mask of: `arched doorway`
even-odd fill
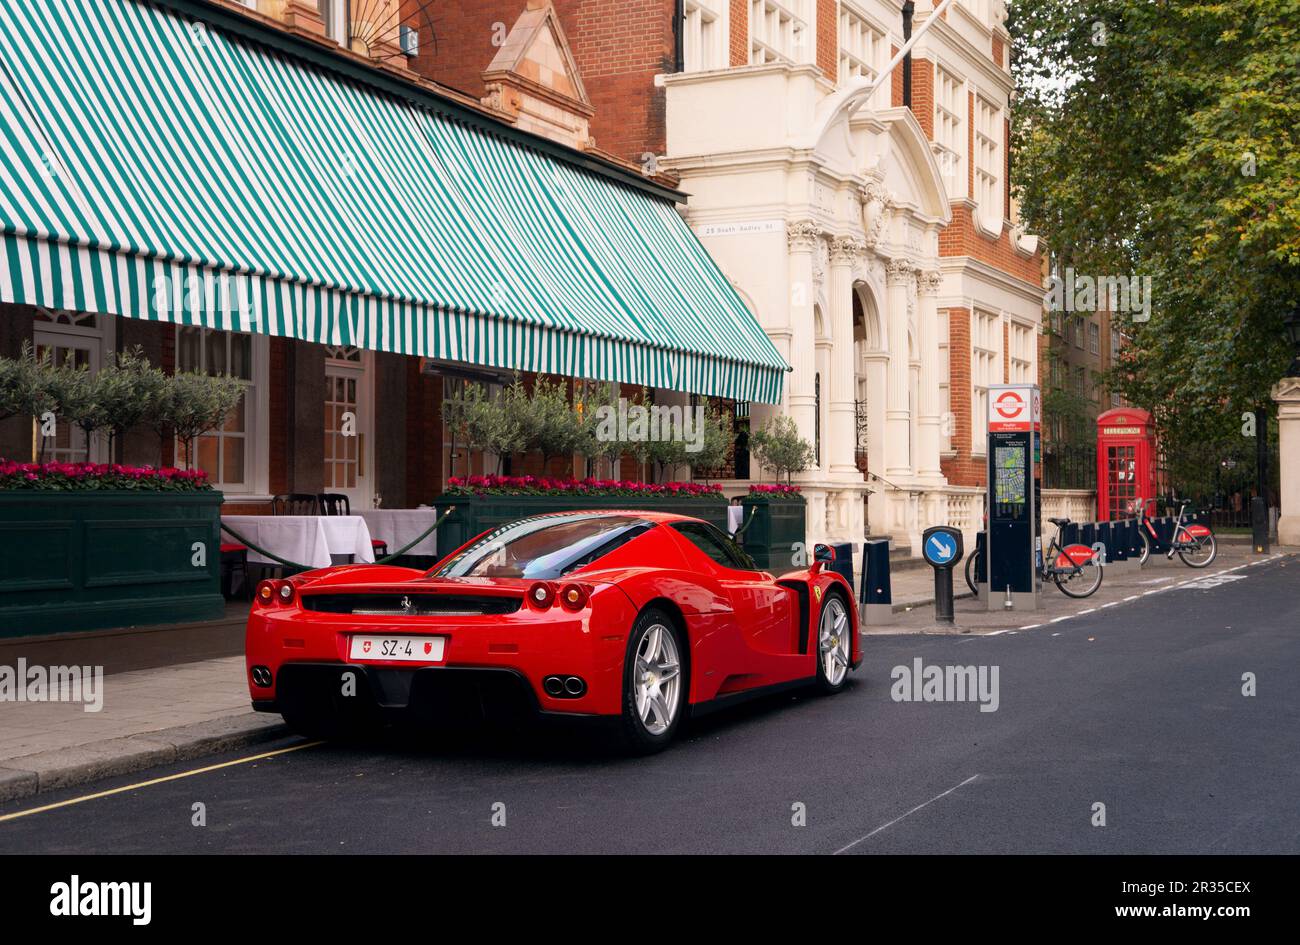
[[[884,470],[883,438],[885,411],[888,357],[874,292],[866,282],[855,282],[853,289],[854,343],[855,347],[855,409],[857,441],[855,447],[857,465],[864,473],[870,470],[879,472]]]

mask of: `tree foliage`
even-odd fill
[[[794,472],[802,471],[812,463],[814,451],[810,444],[800,436],[797,425],[791,417],[783,415],[775,418],[762,429],[754,433],[751,438],[751,451],[762,467],[776,473],[778,479],[784,476],[788,483]]]
[[[1300,294],[1300,0],[1241,0],[1232,4],[1170,0],[1018,0],[1009,8],[1017,102],[1014,110],[1014,183],[1022,217],[1031,231],[1043,234],[1058,254],[1059,265],[1094,275],[1139,275],[1152,277],[1152,312],[1148,322],[1117,313],[1115,323],[1129,338],[1124,354],[1106,382],[1135,404],[1153,409],[1167,442],[1216,435],[1234,417],[1267,401],[1270,386],[1285,371],[1290,355],[1280,321]]]

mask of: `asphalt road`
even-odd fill
[[[649,759],[620,759],[564,736],[433,744],[405,738],[359,747],[315,746],[0,822],[0,852],[653,852],[948,853],[1049,852],[1126,853],[1300,853],[1300,692],[1293,677],[1300,662],[1300,559],[1286,558],[1235,572],[1242,577],[1207,588],[1184,587],[1032,630],[989,636],[901,636],[868,638],[865,663],[850,689],[835,697],[782,696],[700,721],[674,749]],[[975,702],[901,702],[891,699],[891,669],[919,657],[928,665],[998,667],[998,709],[982,713]],[[7,814],[247,756],[248,752],[161,769],[0,807]],[[192,826],[195,803],[205,804],[207,826]],[[1255,674],[1256,696],[1242,695],[1244,673]],[[1097,803],[1105,805],[1106,826],[1093,826]],[[800,804],[807,826],[794,826]]]

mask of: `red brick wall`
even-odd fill
[[[443,386],[441,377],[421,374],[418,358],[410,358],[407,365],[407,424],[406,429],[407,477],[406,488],[408,505],[413,506],[428,502],[442,490],[442,463],[443,445],[441,415]]]
[[[1009,352],[1009,323],[1003,321],[1003,350],[1002,354],[1003,372],[1003,383],[1006,384],[1010,383],[1009,374],[1010,350]]]
[[[974,136],[975,96],[973,92],[968,94],[967,124],[968,132],[967,164],[968,168],[968,198],[974,199],[974,171],[975,161]]]
[[[970,334],[971,314],[969,308],[948,308],[950,377],[949,381],[950,409],[953,415],[952,456],[941,458],[941,468],[950,483],[959,486],[984,486],[987,472],[982,458],[972,459],[970,447],[973,429],[971,410],[971,339]]]
[[[1023,279],[1035,285],[1041,282],[1041,261],[1038,255],[1026,257],[1018,253],[1012,248],[1008,229],[1004,227],[1002,233],[995,239],[986,236],[973,222],[970,209],[964,206],[954,205],[952,209],[952,223],[941,231],[939,237],[939,256],[971,256],[1015,277]]]
[[[272,338],[269,343],[269,364],[270,386],[268,393],[269,428],[268,433],[269,459],[269,488],[272,495],[283,494],[289,492],[288,462],[290,414],[289,365],[288,353],[294,341],[283,338]]]
[[[933,141],[934,133],[934,67],[932,61],[914,58],[912,64],[912,110],[927,138]]]
[[[1004,193],[1004,217],[1009,220],[1012,216],[1011,209],[1010,177],[1011,173],[1011,131],[1009,119],[1004,119],[1004,173],[1003,177]]]
[[[662,155],[666,149],[665,104],[664,91],[653,84],[656,73],[671,72],[674,65],[673,0],[553,0],[557,15],[571,46],[575,61],[596,114],[591,118],[591,133],[600,149],[638,164],[646,151]],[[463,0],[454,4],[438,4],[433,15],[437,44],[428,44],[411,65],[422,74],[479,98],[485,93],[481,75],[496,54],[493,24],[502,23],[507,33],[526,6],[525,0]],[[747,47],[747,32],[741,38],[742,46]]]
[[[895,68],[890,78],[891,86],[891,107],[898,107],[903,105],[903,63],[900,62]],[[897,55],[899,47],[891,45],[891,59]]]
[[[826,78],[835,83],[838,77],[839,42],[838,37],[838,5],[836,0],[818,0],[816,12],[816,62]]]
[[[729,38],[730,66],[743,66],[748,64],[749,54],[748,0],[730,0],[729,17]]]

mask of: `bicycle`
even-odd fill
[[[1050,580],[1067,596],[1074,598],[1085,598],[1096,592],[1101,585],[1104,574],[1098,552],[1084,544],[1060,545],[1059,540],[1063,527],[1072,523],[1069,518],[1052,518],[1048,519],[1059,528],[1045,551],[1036,563],[1039,578],[1045,583]],[[966,581],[972,593],[978,594],[975,578],[977,563],[983,556],[977,551],[968,556],[965,572]]]
[[[1217,547],[1214,535],[1208,526],[1195,523],[1184,525],[1183,520],[1189,503],[1185,500],[1171,500],[1180,503],[1180,509],[1172,531],[1173,539],[1165,555],[1170,561],[1176,552],[1185,564],[1196,569],[1208,567],[1217,557]],[[1146,511],[1149,500],[1137,498],[1133,505],[1138,522],[1142,545],[1139,561],[1144,566],[1151,556],[1153,546],[1162,544]]]

